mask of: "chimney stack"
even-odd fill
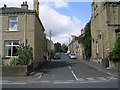
[[[34,2],[34,9],[38,15],[39,17],[39,1],[37,0],[32,1]]]
[[[28,9],[28,5],[26,0],[25,3],[24,1],[22,5],[21,3],[21,8],[24,9]]]

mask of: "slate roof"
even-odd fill
[[[23,12],[31,13],[35,13],[35,11],[33,10],[25,9],[13,7],[4,7],[0,8],[0,14],[13,13],[25,13]]]

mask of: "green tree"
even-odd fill
[[[54,44],[54,46],[55,52],[62,52],[61,45],[62,44],[58,42]]]
[[[112,48],[112,52],[109,53],[109,56],[108,56],[111,61],[116,62],[120,61],[120,36],[118,36],[115,44],[113,50]]]
[[[19,56],[14,58],[10,61],[10,65],[26,65],[31,64],[31,63],[33,59],[33,49],[34,48],[30,47],[31,46],[26,44],[24,47],[24,44],[20,44],[20,45],[17,52],[18,55]]]
[[[82,40],[80,36],[79,41],[80,43],[81,41],[83,45],[86,58],[86,59],[90,59],[91,55],[91,25],[90,27],[91,22],[89,21],[86,25],[84,29],[85,31],[85,33],[83,34],[85,34],[82,38]]]
[[[84,54],[85,52],[86,59],[90,59],[91,55],[91,26],[90,28],[91,21],[89,21],[86,25],[84,29],[85,31],[83,37],[81,34],[79,37],[72,35],[74,41],[75,40],[76,40],[83,45],[84,49]]]
[[[66,53],[68,50],[68,46],[64,44],[62,44],[61,49],[62,47],[62,52]]]

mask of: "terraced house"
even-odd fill
[[[2,23],[1,21],[2,28],[0,28],[1,34],[1,38],[2,38],[0,42],[1,47],[0,48],[0,54],[2,57],[2,61],[4,65],[7,65],[9,61],[9,58],[15,56],[15,54],[17,50],[16,48],[18,47],[20,43],[24,43],[25,45],[26,40],[28,41],[28,45],[30,45],[33,49],[33,67],[35,68],[39,67],[37,66],[46,60],[44,59],[45,43],[44,32],[45,30],[43,26],[39,17],[39,4],[38,0],[34,0],[34,5],[33,3],[34,9],[35,10],[30,10],[29,11],[27,2],[23,2],[23,4],[21,4],[21,8],[13,7],[7,7],[7,5],[4,5],[4,7],[0,8],[0,16]]]
[[[118,2],[93,2],[92,5],[92,11],[91,26],[92,42],[92,55],[91,60],[95,61],[94,62],[106,64],[105,65],[107,68],[109,65],[108,57],[110,50],[111,52],[116,40],[116,36],[119,35],[120,35],[120,1]]]

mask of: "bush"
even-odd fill
[[[19,61],[18,62],[18,57],[13,57],[11,58],[10,59],[10,65],[18,65]]]
[[[112,51],[112,52],[109,53],[109,56],[108,56],[111,61],[116,62],[120,61],[120,36],[118,36],[114,47]]]
[[[31,63],[33,59],[33,48],[29,46],[31,45],[25,45],[24,47],[24,44],[20,44],[20,45],[17,52],[18,56],[18,58],[12,58],[12,60],[10,62],[11,65],[26,65],[31,64]]]

